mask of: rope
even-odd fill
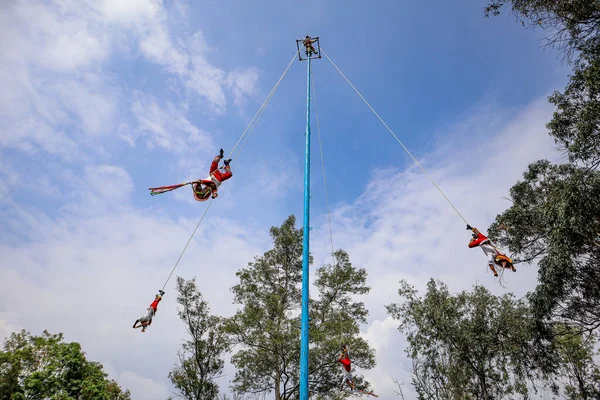
[[[321,162],[326,204],[327,213],[329,229],[331,248],[331,253],[334,267],[336,263],[334,252],[335,253],[333,241],[332,227],[331,224],[330,210],[328,198],[328,194],[323,153],[321,136],[317,105],[317,99],[314,81],[314,73],[310,72],[313,75],[312,80],[312,86],[314,97],[315,111],[317,127],[320,153]]]
[[[289,69],[295,60],[298,53],[298,50],[294,55],[286,68],[261,106],[237,142],[232,149],[229,156],[226,158],[231,158],[237,147],[244,137],[250,128],[250,132],[251,133],[256,125],[256,124],[264,112],[264,110],[270,101],[281,82],[287,73]],[[239,151],[240,153],[247,141],[247,137]],[[252,126],[253,122],[255,126]]]
[[[317,101],[316,91],[314,81],[314,73],[310,72],[312,73],[312,88],[314,96],[315,113],[317,126],[318,137],[322,171],[325,194],[327,212],[331,247],[332,252],[331,255],[334,268],[337,263],[336,261],[333,240],[330,212],[328,197],[328,193],[327,186],[325,170],[324,158],[322,146],[322,142],[320,130],[320,126],[318,114]],[[339,320],[338,339],[340,345],[344,343],[344,334],[343,327],[342,314],[343,310],[341,308],[338,322]],[[336,356],[337,358],[337,351]]]
[[[207,213],[214,200],[215,199],[211,199],[202,216],[191,235],[183,250],[174,266],[165,283],[162,288],[163,292],[171,277],[178,265],[186,250],[195,234],[197,230]]]
[[[230,158],[237,148],[242,139],[246,136],[246,139],[240,148],[239,153],[243,148],[249,136],[257,125],[258,121],[264,112],[264,110],[270,101],[278,87],[294,61],[298,53],[297,51],[292,58],[292,59],[271,91],[257,112],[232,149],[228,158]],[[197,230],[207,213],[214,200],[215,199],[211,199],[190,237],[164,284],[162,288],[163,292],[168,283],[195,234]]]
[[[463,221],[468,224],[466,220],[454,205],[435,182],[429,175],[421,165],[405,146],[391,129],[384,121],[368,102],[331,59],[323,49],[320,50],[347,82],[354,90],[376,116],[403,148],[429,179],[432,183],[456,212]]]
[[[254,129],[259,120],[264,113],[268,104],[274,95],[276,90],[280,84],[284,75],[286,74],[295,59],[296,53],[284,72],[284,73],[267,97],[264,103],[265,106],[260,109],[255,116],[256,120],[255,119],[254,125],[251,129],[249,134],[247,135],[238,152],[238,155],[242,150],[244,148],[250,134]],[[232,152],[233,154],[233,149]]]

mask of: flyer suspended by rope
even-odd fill
[[[227,167],[232,157],[235,152],[241,152],[251,132],[253,131],[261,117],[264,113],[268,104],[274,95],[291,66],[295,58],[298,53],[295,53],[282,74],[271,90],[246,128],[234,146],[226,162],[224,176],[227,172]],[[194,197],[197,201],[205,201],[212,198],[214,201],[213,191],[206,188],[202,181],[191,181],[174,185],[151,188],[149,188],[151,196],[168,192],[187,185],[192,185]],[[212,179],[207,178],[211,190],[210,182],[215,183]],[[223,150],[218,157],[223,158]],[[211,170],[212,173],[212,165]]]
[[[192,185],[193,194],[196,201],[202,202],[211,198],[214,199],[218,197],[218,189],[225,180],[230,179],[233,175],[231,171],[230,163],[233,159],[228,159],[224,160],[224,166],[219,167],[219,163],[224,157],[224,152],[221,148],[219,155],[215,156],[211,164],[209,171],[209,175],[204,179],[182,183],[177,185],[149,188],[151,195],[162,194],[179,188],[188,185]]]
[[[199,201],[204,201],[211,199],[183,249],[165,281],[162,288],[152,304],[145,314],[135,322],[133,328],[136,329],[141,327],[143,332],[149,326],[157,310],[158,303],[162,298],[166,287],[204,218],[216,196],[213,195],[213,188],[218,188],[222,182],[228,179],[232,176],[231,169],[229,165],[233,154],[239,154],[244,147],[246,142],[263,114],[266,108],[294,61],[297,54],[296,52],[290,61],[282,74],[234,146],[229,156],[224,162],[224,167],[218,168],[219,161],[223,159],[224,153],[222,148],[219,155],[214,158],[210,168],[209,177],[205,180],[185,182],[175,185],[149,188],[151,195],[155,195],[165,193],[187,185],[192,185],[194,192],[194,197]],[[206,190],[207,186],[211,189],[207,196]],[[218,181],[218,183],[211,179],[214,175]],[[196,191],[201,191],[201,193],[196,193]]]
[[[321,52],[362,100],[378,119],[427,177],[456,213],[467,225],[467,229],[476,231],[469,224],[450,199],[446,195],[439,186],[427,172],[424,168],[413,155],[404,144],[364,97],[322,48]],[[485,254],[488,255],[490,268],[496,277],[499,277],[495,267],[499,267],[502,271],[510,269],[514,272],[516,271],[513,261],[507,256],[501,253],[491,241],[483,235],[478,240],[479,230],[474,235],[469,247],[481,247]],[[476,241],[478,242],[472,245]]]
[[[279,86],[289,70],[297,55],[297,52],[291,59],[280,77],[265,99],[252,119],[233,147],[227,159],[231,159],[234,154],[240,154],[244,147],[250,135],[253,131],[261,117],[264,113],[268,104],[275,94]],[[214,199],[210,196],[211,198],[204,212],[195,227],[181,253],[174,265],[163,286],[162,290],[164,290],[177,267],[200,225],[204,219]],[[153,188],[156,190],[155,194],[166,192],[188,184],[192,184],[194,182],[187,182],[182,184],[169,187],[162,191],[158,188]],[[218,155],[221,157],[222,153]]]
[[[141,332],[145,332],[147,328],[152,324],[152,321],[158,310],[158,305],[165,293],[163,290],[159,290],[159,294],[156,294],[154,300],[146,311],[144,315],[143,315],[138,319],[134,322],[133,327],[135,329],[142,328]]]
[[[350,354],[349,349],[346,344],[342,344],[340,353],[338,357],[337,362],[341,363],[343,367],[343,376],[341,384],[340,391],[344,391],[356,396],[369,395],[375,397],[379,397],[372,391],[367,391],[356,387],[352,373],[352,362],[350,358]]]
[[[480,247],[484,253],[488,258],[488,264],[495,277],[498,277],[498,273],[496,267],[503,269],[509,269],[516,272],[512,259],[500,252],[492,241],[488,237],[484,235],[476,228],[467,225],[466,229],[472,231],[472,237],[468,245],[469,248]]]

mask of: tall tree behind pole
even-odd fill
[[[307,62],[307,107],[306,138],[305,164],[304,183],[304,211],[303,234],[302,292],[301,342],[300,363],[300,400],[308,400],[308,376],[309,354],[309,254],[310,213],[310,117],[311,57],[309,52]]]

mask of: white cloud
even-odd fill
[[[165,66],[169,72],[181,75],[185,75],[187,72],[188,56],[175,47],[171,40],[170,34],[165,27],[158,25],[149,31],[140,41],[140,47],[145,56],[152,61],[158,64]]]
[[[185,333],[177,319],[172,280],[153,327],[144,335],[129,326],[147,306],[177,259],[197,220],[171,219],[162,208],[134,209],[131,203],[133,180],[123,167],[90,160],[86,154],[112,142],[116,136],[133,147],[141,141],[179,155],[178,167],[186,170],[186,179],[205,175],[216,147],[210,134],[192,123],[187,104],[194,102],[197,109],[224,113],[231,95],[237,107],[257,92],[259,72],[254,68],[221,68],[211,61],[212,50],[201,30],[190,36],[179,35],[160,0],[100,1],[59,0],[46,2],[22,0],[6,3],[0,14],[0,145],[43,160],[43,170],[25,171],[3,158],[0,162],[0,215],[4,229],[0,230],[1,280],[9,283],[0,293],[0,339],[22,326],[39,334],[44,329],[66,333],[68,340],[79,341],[91,358],[110,366],[111,376],[132,390],[134,399],[165,398],[169,386],[166,377]],[[405,279],[422,289],[430,276],[447,282],[453,291],[467,289],[477,281],[500,293],[513,290],[520,296],[535,285],[536,268],[517,265],[518,273],[507,273],[505,290],[492,279],[481,251],[466,248],[469,237],[463,223],[418,168],[412,167],[402,170],[391,167],[374,172],[370,186],[359,199],[332,207],[335,245],[347,249],[355,266],[367,269],[372,290],[365,300],[372,314],[363,334],[377,351],[378,368],[363,372],[381,398],[393,397],[394,378],[405,382],[405,395],[410,381],[410,363],[403,351],[405,341],[382,306],[397,301],[398,279]],[[552,111],[544,98],[517,114],[491,104],[481,105],[439,135],[452,140],[442,143],[422,160],[425,167],[472,225],[483,229],[508,205],[502,198],[531,161],[549,155],[554,146],[543,128]],[[247,201],[254,186],[233,179],[228,190],[239,189],[239,195],[225,197],[207,216],[175,272],[186,277],[197,276],[198,285],[215,312],[228,316],[234,312],[229,288],[237,282],[234,272],[268,247],[267,225],[243,226],[237,221],[217,217],[218,213]],[[168,88],[186,101],[152,92],[135,90],[110,68],[113,56],[137,57],[138,53],[167,72]],[[275,171],[255,159],[248,169],[251,180],[264,191],[252,198],[278,199],[288,191],[301,190],[295,164]],[[44,193],[33,200],[62,194],[58,208],[43,212],[34,202],[16,200],[11,191],[26,184],[27,173],[35,176]],[[312,247],[317,261],[329,262],[329,235],[323,215],[315,218]],[[67,162],[82,161],[85,166],[53,174],[60,166],[50,163],[51,158],[44,151]],[[187,3],[174,2],[179,18],[187,13]],[[272,157],[268,165],[287,165]],[[194,203],[188,190],[183,192],[189,202]],[[153,75],[141,78],[146,81],[158,78]],[[398,145],[399,159],[405,156]]]
[[[130,137],[133,142],[135,139],[134,134],[148,136],[148,145],[162,147],[169,150],[179,152],[184,151],[188,146],[209,147],[212,145],[212,140],[209,134],[195,127],[176,106],[169,102],[163,105],[159,104],[159,101],[151,96],[138,93],[135,96],[132,106],[132,111],[138,123],[138,128]]]
[[[99,29],[94,21],[95,11],[85,2],[77,3],[44,4],[37,2],[19,1],[12,3],[0,13],[0,20],[7,23],[1,25],[0,46],[0,84],[3,88],[0,98],[0,145],[17,149],[32,154],[43,151],[59,155],[69,162],[81,157],[80,150],[81,130],[94,134],[109,129],[114,113],[115,106],[112,92],[100,79],[97,66],[105,61],[109,53],[109,33]]]
[[[111,129],[114,125],[117,114],[117,100],[119,96],[118,91],[110,87],[105,87],[105,83],[99,75],[94,73],[83,75],[79,80],[73,80],[52,84],[49,88],[49,92],[52,93],[55,99],[62,103],[63,109],[72,114],[80,121],[82,131],[92,135],[103,134],[109,134]]]
[[[104,17],[109,21],[119,23],[129,27],[142,26],[154,20],[161,13],[162,3],[157,0],[130,0],[125,2],[117,0],[105,0],[100,2],[100,9]]]
[[[9,198],[10,191],[12,187],[16,185],[19,181],[20,175],[17,171],[13,169],[11,165],[0,160],[0,201],[4,200]]]
[[[110,165],[100,165],[102,166],[87,167],[85,171],[85,181],[89,183],[89,190],[93,196],[100,196],[105,200],[113,202],[122,202],[131,192],[133,188],[133,183],[128,173],[122,168]]]
[[[134,210],[127,206],[127,199],[113,193],[127,193],[131,186],[130,178],[122,169],[112,166],[100,166],[86,170],[86,178],[95,184],[90,198],[78,198],[75,205],[64,207],[59,216],[51,218],[38,210],[26,209],[15,203],[7,205],[9,213],[1,217],[17,222],[16,228],[22,233],[31,235],[27,243],[10,245],[3,239],[0,250],[3,255],[0,266],[3,282],[11,282],[0,294],[2,333],[5,337],[12,329],[23,326],[37,335],[45,328],[52,332],[64,332],[66,341],[79,341],[90,358],[111,365],[111,378],[117,378],[122,385],[130,384],[135,398],[148,398],[142,388],[149,385],[163,394],[167,385],[166,377],[175,360],[176,352],[185,335],[176,313],[174,279],[179,273],[188,278],[197,275],[197,284],[216,312],[230,316],[234,310],[228,289],[236,282],[235,271],[263,250],[266,242],[266,235],[250,233],[236,223],[213,216],[205,221],[193,240],[166,290],[165,301],[161,304],[154,324],[146,334],[131,328],[131,324],[147,308],[155,293],[163,284],[198,220],[181,219],[176,221],[166,218],[160,210]]]
[[[412,372],[412,366],[409,360],[407,360],[404,351],[407,343],[397,330],[398,322],[389,317],[383,320],[377,320],[372,323],[365,332],[360,335],[369,343],[376,353],[377,366],[373,369],[368,371],[360,371],[370,383],[375,393],[385,398],[391,397],[398,388],[394,380],[404,384],[402,390],[406,399],[417,398],[410,385]]]
[[[253,95],[255,92],[258,80],[258,71],[253,68],[229,73],[226,80],[226,84],[231,87],[234,95],[235,102],[238,106],[242,104],[245,97]]]
[[[197,222],[196,218],[172,220],[160,207],[134,210],[128,200],[133,186],[128,173],[118,166],[99,165],[87,168],[81,178],[94,183],[88,196],[75,196],[54,216],[11,202],[1,217],[14,230],[28,238],[26,242],[11,240],[0,244],[2,280],[10,283],[0,294],[2,334],[21,326],[39,333],[44,327],[53,332],[65,332],[67,339],[80,342],[91,358],[110,365],[112,376],[134,391],[134,398],[147,398],[144,387],[163,395],[169,386],[167,375],[176,358],[176,349],[186,335],[177,318],[172,280],[155,322],[146,334],[129,327],[148,305],[170,271]],[[348,251],[354,266],[366,268],[372,289],[365,302],[370,311],[369,325],[362,332],[377,352],[377,368],[371,371],[358,371],[372,381],[375,391],[382,398],[394,397],[394,379],[405,382],[404,391],[407,399],[415,398],[409,385],[411,365],[404,352],[405,340],[385,311],[384,305],[398,301],[398,280],[406,279],[421,290],[430,277],[443,280],[454,291],[468,289],[476,282],[484,284],[497,294],[513,291],[520,296],[535,285],[536,272],[534,267],[517,266],[518,272],[505,275],[507,290],[499,286],[486,269],[485,256],[477,249],[467,249],[469,235],[463,223],[422,173],[411,166],[403,171],[392,168],[375,172],[368,191],[352,202],[331,207],[335,245]],[[454,143],[466,142],[461,151],[446,151],[443,146],[423,160],[423,165],[472,224],[483,229],[508,205],[501,198],[520,176],[529,162],[552,155],[553,141],[545,134],[544,123],[551,114],[551,107],[542,100],[516,114],[510,115],[492,129],[483,123],[476,131],[453,128]],[[219,215],[219,203],[209,213],[186,252],[175,274],[190,278],[196,275],[198,285],[214,312],[230,316],[235,310],[229,288],[237,282],[235,271],[269,247],[268,228],[259,223],[248,226]],[[175,140],[162,134],[174,130],[156,103],[140,101],[140,124],[151,132],[150,141]],[[314,216],[312,248],[317,264],[329,262],[329,238],[325,216]],[[174,125],[182,135],[194,133],[182,121]],[[491,149],[505,149],[506,157],[498,157]],[[245,201],[242,195],[231,200],[234,206]]]
[[[120,374],[118,378],[119,383],[130,390],[133,398],[139,399],[156,400],[163,400],[169,397],[170,394],[165,384],[154,381],[154,380],[142,377],[132,372],[128,371]]]
[[[506,272],[503,289],[488,271],[485,257],[480,250],[466,247],[470,237],[464,223],[421,171],[412,165],[402,171],[392,168],[373,172],[372,176],[383,177],[372,180],[366,192],[353,203],[333,207],[332,220],[335,245],[348,251],[354,266],[367,268],[371,290],[365,302],[370,312],[369,324],[363,334],[377,351],[377,367],[370,371],[357,371],[372,380],[376,393],[385,399],[394,396],[394,378],[406,384],[403,388],[407,400],[416,398],[410,383],[411,364],[404,353],[405,343],[403,335],[395,330],[398,323],[393,324],[383,306],[400,301],[397,293],[399,279],[405,279],[423,293],[427,281],[432,278],[441,280],[448,284],[451,291],[469,290],[476,283],[483,284],[496,294],[513,292],[519,297],[535,287],[537,272],[534,266],[517,265],[517,273]],[[519,179],[529,163],[541,158],[557,159],[553,141],[546,133],[544,125],[552,113],[552,107],[543,98],[519,112],[504,113],[502,122],[494,121],[493,116],[503,111],[492,107],[479,109],[478,123],[458,124],[452,128],[452,142],[441,143],[439,148],[419,161],[470,223],[484,230],[509,204],[501,197],[508,195],[509,188]],[[322,223],[314,237],[326,238],[312,241],[316,259],[329,262],[330,247],[326,222],[321,218]],[[489,113],[490,124],[484,123]]]
[[[197,32],[189,39],[189,45],[192,67],[186,77],[186,86],[195,92],[207,98],[214,107],[216,111],[221,111],[225,105],[225,95],[223,86],[225,85],[225,71],[210,64],[207,59],[207,53],[211,50],[204,37],[202,32]]]
[[[298,160],[293,153],[285,152],[271,155],[267,158],[257,158],[251,165],[245,164],[243,174],[246,176],[251,176],[253,184],[239,189],[243,197],[248,196],[260,201],[278,200],[293,192],[298,192],[303,190],[303,166],[299,165]]]
[[[18,314],[14,313],[4,312],[0,311],[0,341],[4,342],[4,339],[8,338],[11,334],[15,332],[19,332],[23,328],[15,322],[18,321]],[[7,321],[10,319],[11,322]]]
[[[13,4],[9,11],[9,15],[19,27],[13,26],[22,37],[21,42],[26,45],[19,52],[28,61],[35,66],[54,69],[61,72],[70,71],[104,61],[109,53],[110,33],[103,31],[97,20],[97,14],[90,2],[63,1],[52,4],[43,4],[36,2],[22,0]]]
[[[229,92],[237,106],[243,98],[252,95],[256,87],[258,75],[255,69],[226,71],[214,65],[208,58],[211,50],[200,31],[190,36],[178,33],[170,27],[178,21],[170,21],[168,12],[160,0],[106,1],[92,1],[56,0],[43,3],[26,0],[18,0],[7,5],[0,13],[0,81],[0,145],[32,154],[42,151],[58,155],[67,161],[81,160],[87,152],[103,151],[103,143],[115,136],[132,142],[131,136],[123,133],[126,129],[128,94],[136,82],[120,81],[112,67],[116,56],[134,57],[140,52],[148,61],[163,67],[170,76],[169,86],[184,89],[183,102],[194,100],[196,105],[212,112],[222,113],[227,109]],[[178,118],[182,129],[190,134],[188,146],[204,142],[198,131],[181,112],[176,112],[168,118]],[[179,19],[187,7],[178,1],[174,6],[178,11],[174,18]],[[175,111],[172,104],[168,111]]]

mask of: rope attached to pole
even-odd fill
[[[337,264],[334,247],[329,204],[324,159],[320,129],[317,105],[317,99],[314,81],[314,72],[312,75],[312,88],[314,96],[315,110],[319,144],[320,155],[321,159],[322,171],[326,203],[330,238],[332,263],[334,269]],[[338,339],[340,346],[345,343],[343,325],[343,309],[341,309],[338,320],[339,324],[338,328]]]
[[[400,140],[388,125],[384,121],[369,103],[349,80],[346,76],[331,59],[323,49],[320,50],[342,76],[346,81],[354,90],[391,134],[413,160],[419,167],[437,189],[465,223],[468,224],[466,220],[454,205],[430,176],[421,165]]]
[[[241,141],[246,135],[246,138],[239,149],[238,154],[241,152],[248,138],[256,126],[268,104],[274,95],[278,87],[287,73],[299,52],[296,52],[285,70],[270,92],[261,106],[232,149],[228,157],[226,158],[231,158]],[[215,199],[211,199],[190,237],[164,284],[162,288],[163,292],[168,283],[195,234],[200,225],[207,213],[214,200]]]
[[[314,81],[314,72],[313,74],[312,83],[312,87],[314,96],[315,110],[316,119],[318,135],[319,145],[321,162],[323,179],[325,195],[326,205],[328,220],[330,239],[331,247],[331,252],[333,264],[331,265],[335,266],[336,262],[334,253],[335,253],[333,241],[332,227],[331,224],[330,210],[328,198],[328,194],[326,178],[323,152],[318,113],[317,104],[317,99]]]
[[[231,157],[248,130],[253,131],[255,127],[265,110],[272,97],[274,96],[275,92],[290,68],[294,61],[298,53],[296,52],[286,68],[261,106],[242,135],[234,146],[228,158],[232,158]],[[243,148],[247,140],[247,137],[239,151],[240,153]],[[253,122],[255,126],[252,126]],[[250,129],[251,126],[253,127]]]

